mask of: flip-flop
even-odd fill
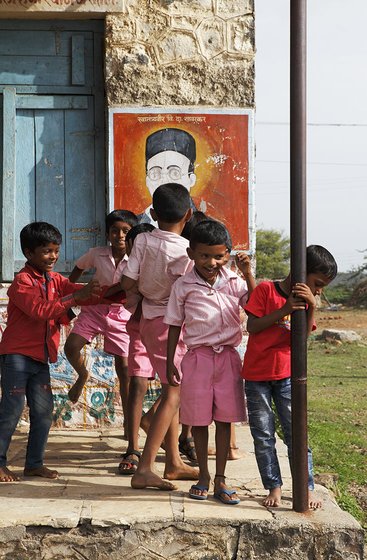
[[[224,494],[230,497],[231,496],[237,493],[236,492],[235,490],[231,490],[223,489],[218,492],[214,494],[214,498],[222,502],[223,504],[228,505],[236,505],[240,503],[240,499],[231,500],[227,500],[223,497],[223,493]]]
[[[194,443],[194,439],[193,437],[189,437],[181,441],[179,441],[179,450],[181,454],[185,455],[190,462],[197,462],[197,457]]]
[[[122,455],[122,460],[118,466],[118,471],[120,475],[132,475],[136,472],[139,461],[141,455],[140,451],[133,450],[127,452]],[[132,459],[127,458],[132,456],[132,454],[136,456],[138,460]],[[123,466],[127,466],[127,468],[122,468]]]
[[[208,495],[200,495],[192,493],[191,494],[191,490],[198,490],[202,492],[208,492],[208,487],[201,485],[195,484],[197,485],[192,485],[189,491],[189,497],[196,500],[207,500]]]

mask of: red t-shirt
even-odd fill
[[[278,380],[290,377],[291,373],[291,367],[290,354],[291,350],[290,325],[290,314],[262,331],[254,334],[249,334],[248,342],[243,364],[242,375],[244,379],[251,381],[271,381]],[[270,282],[261,282],[252,293],[245,307],[245,311],[257,317],[263,317],[282,307],[286,303],[287,296],[280,288],[278,283]]]

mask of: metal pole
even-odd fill
[[[306,282],[306,10],[307,0],[290,0],[290,161],[291,219],[291,283]],[[297,311],[292,314],[291,325],[291,364],[292,386],[292,459],[293,509],[300,513],[308,511],[307,421],[307,322],[306,311]]]

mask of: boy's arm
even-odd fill
[[[174,363],[174,359],[175,353],[181,330],[181,326],[171,325],[169,327],[167,346],[167,371],[166,369],[168,383],[173,386],[178,386],[180,381],[180,376],[178,371]]]
[[[240,270],[246,281],[248,290],[248,297],[256,287],[256,282],[251,269],[251,262],[249,256],[244,252],[238,252],[235,257],[236,264],[239,270]]]
[[[278,309],[267,315],[259,317],[254,315],[247,311],[248,316],[247,327],[247,331],[251,334],[255,334],[260,332],[268,328],[274,324],[279,320],[297,310],[304,310],[306,306],[305,302],[291,293],[286,302],[282,307]]]
[[[81,269],[76,266],[75,266],[69,276],[69,281],[73,283],[76,283],[84,272],[84,269]]]
[[[32,279],[25,275],[18,275],[9,288],[8,295],[12,302],[28,316],[43,320],[56,319],[63,315],[69,308],[93,296],[98,296],[100,291],[99,283],[95,280],[91,280],[88,284],[81,288],[65,279],[65,283],[61,287],[65,287],[64,296],[51,300],[47,300],[40,295],[40,289],[38,285],[34,285]]]
[[[301,283],[297,283],[293,288],[292,292],[296,297],[301,299],[306,302],[307,306],[307,336],[309,336],[312,331],[315,327],[315,318],[316,300],[309,287],[305,284]]]
[[[134,290],[138,290],[138,284],[137,280],[135,280],[127,276],[123,275],[120,282],[121,289],[125,291]]]

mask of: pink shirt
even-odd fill
[[[110,286],[120,281],[128,261],[126,253],[116,267],[112,252],[112,247],[110,246],[90,248],[89,251],[78,259],[75,264],[80,270],[89,270],[94,268],[95,272],[93,278],[98,280],[101,286]],[[131,313],[125,309],[124,319],[129,320]],[[111,303],[114,307],[118,305],[122,308],[125,306],[115,303]]]
[[[198,275],[195,269],[176,281],[172,289],[164,320],[167,325],[181,326],[184,322],[183,339],[186,345],[190,348],[202,346],[210,346],[219,351],[226,345],[234,347],[241,343],[242,335],[240,321],[239,306],[244,307],[247,301],[247,284],[235,273],[227,268],[222,268],[214,285],[210,285]]]
[[[139,291],[144,297],[142,305],[142,311],[144,318],[149,319],[164,316],[173,283],[181,276],[191,269],[193,265],[187,254],[188,240],[174,233],[156,229],[151,232],[139,234],[135,240],[124,275],[138,282]]]

